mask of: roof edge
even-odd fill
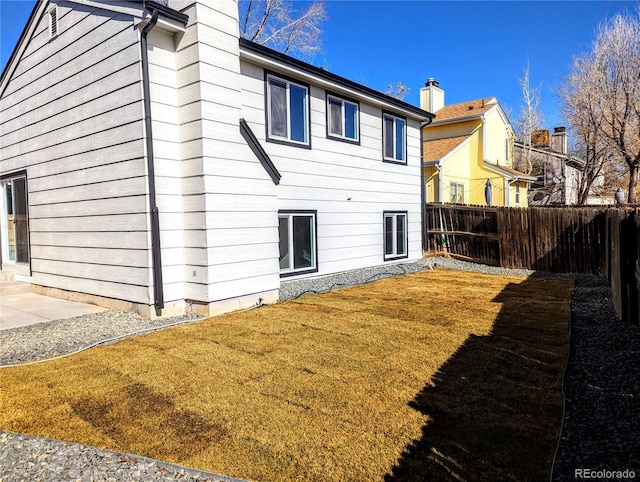
[[[41,16],[49,3],[48,1],[36,1],[36,2],[25,27],[22,32],[15,46],[12,53],[7,62],[0,76],[0,97],[6,88],[6,80],[8,76],[8,72],[13,70],[15,68],[14,63],[19,51],[20,51],[27,36],[27,32],[30,32],[35,23],[35,18]]]
[[[530,183],[534,182],[538,179],[534,176],[530,176],[524,173],[519,173],[518,171],[512,170],[522,175],[517,175],[504,169],[500,166],[491,163],[483,160],[483,166],[487,169],[502,175],[509,180],[514,181],[518,180]]]
[[[423,119],[434,119],[436,115],[413,105],[392,97],[328,71],[256,43],[240,37],[239,41],[240,49],[262,56],[299,70],[327,81],[340,84],[405,112],[408,112],[417,117]]]

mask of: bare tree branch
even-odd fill
[[[240,0],[239,7],[241,23],[240,27],[241,37],[269,47],[284,53],[290,53],[302,58],[310,58],[322,49],[321,37],[322,31],[320,27],[327,17],[324,1],[320,0],[314,2],[305,9],[294,9],[293,2],[286,0]]]
[[[628,174],[628,203],[638,203],[637,183],[640,165],[640,8],[636,15],[618,14],[599,26],[590,52],[574,59],[572,71],[559,91],[563,113],[587,153],[586,183],[593,182],[592,175],[604,175],[615,181]]]
[[[385,92],[386,95],[393,97],[399,100],[404,100],[404,97],[409,93],[411,89],[403,84],[402,82],[397,82],[397,84],[388,84],[387,89]]]
[[[532,88],[530,81],[530,71],[529,60],[523,71],[523,77],[518,79],[519,84],[522,96],[522,101],[520,107],[520,113],[515,122],[516,135],[519,140],[524,146],[524,155],[515,169],[530,175],[533,169],[531,151],[531,138],[534,131],[543,127],[544,121],[542,113],[540,109],[541,93],[541,83]]]

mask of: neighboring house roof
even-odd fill
[[[439,161],[444,158],[453,151],[462,145],[465,141],[471,137],[467,135],[425,141],[423,144],[423,156],[425,161]]]
[[[435,112],[436,118],[434,123],[446,121],[471,119],[479,117],[498,104],[496,97],[486,97],[488,98],[479,99],[446,106]]]
[[[510,167],[493,164],[485,161],[483,165],[485,168],[500,174],[506,177],[511,181],[520,180],[529,183],[533,182],[537,180],[537,178],[511,168]]]
[[[521,142],[515,141],[514,146],[521,149],[529,149],[534,152],[555,157],[559,159],[564,159],[568,165],[581,171],[584,170],[586,163],[583,159],[575,156],[566,154],[548,149],[530,146],[526,146]]]

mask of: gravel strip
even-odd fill
[[[640,480],[640,326],[617,321],[611,299],[611,290],[605,279],[593,277],[578,277],[571,301],[572,314],[569,357],[564,376],[563,390],[565,399],[565,409],[563,427],[557,451],[552,480],[560,482],[577,479],[576,470],[589,470],[598,474],[589,477],[596,480]]]
[[[71,443],[10,433],[0,432],[0,481],[5,482],[19,482],[106,481],[150,481],[240,482],[240,480],[221,475],[208,473],[129,454],[105,451],[75,443]]]
[[[112,310],[9,329],[0,330],[0,366],[12,365],[40,359],[49,358],[64,354],[72,353],[97,343],[107,340],[111,340],[147,330],[151,331],[162,328],[169,324],[191,322],[202,318],[197,315],[185,315],[176,317],[149,319],[134,313]]]
[[[510,269],[473,263],[444,257],[432,257],[404,263],[393,264],[350,271],[313,278],[285,281],[281,282],[280,295],[280,300],[293,299],[305,294],[326,292],[332,289],[351,286],[370,282],[381,279],[399,275],[438,268],[443,268],[489,274],[524,277],[537,276],[551,278],[562,278],[573,279],[574,275],[547,273],[542,273],[521,269]]]
[[[617,322],[611,303],[611,292],[606,280],[601,277],[543,273],[499,268],[446,258],[425,258],[418,261],[352,271],[310,279],[286,281],[281,284],[280,299],[292,299],[307,293],[325,292],[335,288],[355,285],[402,274],[438,268],[523,277],[534,276],[576,279],[576,286],[572,298],[571,346],[564,379],[565,413],[552,476],[553,481],[575,480],[577,469],[620,471],[630,470],[640,478],[640,417],[640,326]],[[133,455],[100,450],[93,447],[36,437],[0,432],[0,482],[17,481],[42,481],[51,482],[74,481],[238,481],[229,477],[201,472]],[[131,313],[108,311],[68,319],[0,331],[0,365],[13,364],[73,352],[92,344],[130,334],[137,331],[159,329],[168,324],[197,320],[197,315],[151,320]],[[615,479],[615,474],[603,472],[604,477],[596,478],[593,471],[591,478],[596,480]]]

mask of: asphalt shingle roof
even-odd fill
[[[460,145],[463,141],[469,137],[466,135],[453,137],[440,139],[424,141],[423,146],[423,155],[425,161],[434,161],[442,159],[447,154]]]
[[[436,116],[434,122],[472,116],[479,116],[498,104],[496,97],[488,97],[486,98],[463,102],[461,103],[448,105],[435,112]]]

